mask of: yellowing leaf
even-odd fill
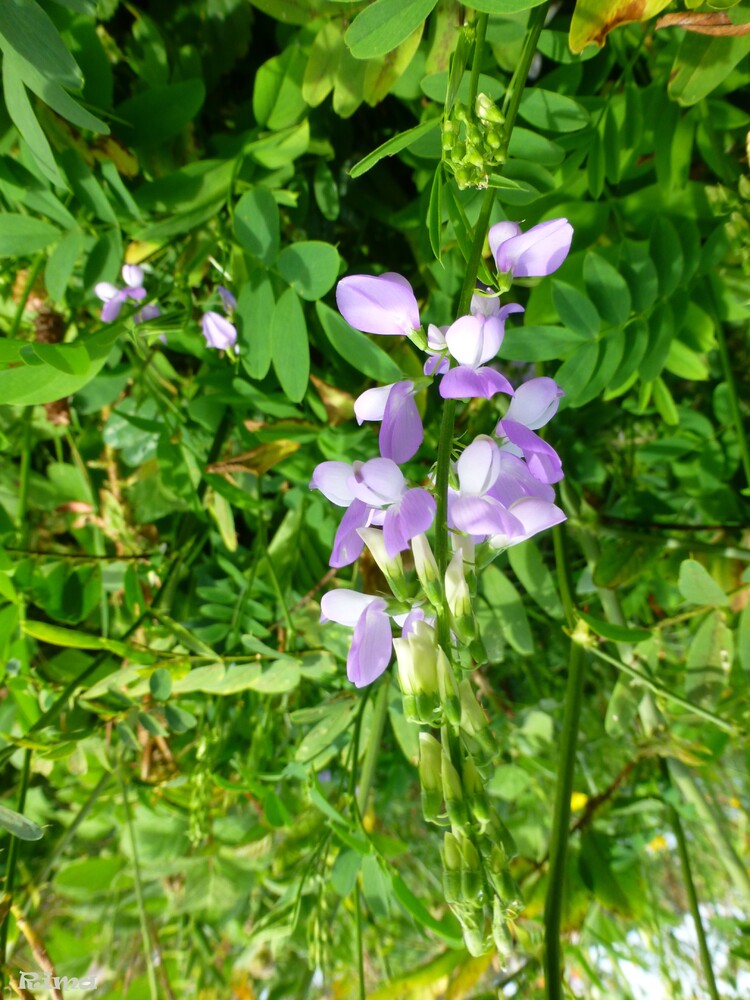
[[[669,4],[671,0],[578,0],[571,23],[569,38],[569,45],[572,53],[579,53],[588,45],[593,43],[601,48],[604,44],[607,34],[620,25],[637,21],[644,21],[654,17]]]

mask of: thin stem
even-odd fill
[[[147,923],[141,877],[131,811],[127,793],[127,787],[121,764],[117,768],[118,777],[121,787],[126,820],[133,858],[135,888],[147,971],[150,992],[152,1000],[158,1000],[158,990],[151,952],[152,948],[150,935]]]
[[[503,104],[502,110],[505,120],[501,150],[503,154],[507,156],[509,144],[529,70],[547,14],[549,5],[548,1],[533,9],[530,15],[524,46],[517,66],[511,79]]]
[[[715,329],[721,367],[727,389],[729,405],[744,473],[746,486],[750,488],[750,443],[745,432],[742,414],[732,365],[722,322],[717,310],[715,310]]]
[[[366,995],[364,973],[364,961],[362,927],[361,902],[361,894],[359,876],[355,882],[355,897],[354,901],[355,909],[355,929],[357,960],[358,974],[358,986],[359,1000],[366,1000]]]
[[[698,899],[692,875],[690,860],[685,835],[679,815],[672,804],[667,803],[667,813],[669,821],[676,839],[681,868],[690,910],[694,924],[699,947],[700,957],[708,991],[712,1000],[720,1000],[720,996],[717,988],[706,938],[698,903]],[[666,762],[662,760],[662,772],[667,783],[671,784],[669,772]]]
[[[469,113],[472,113],[475,105],[481,68],[481,60],[484,48],[488,19],[488,14],[480,14],[476,20],[476,27],[474,55],[470,77],[468,105]]]
[[[373,783],[378,755],[387,712],[389,683],[387,677],[380,682],[373,710],[373,715],[368,744],[360,775],[357,803],[360,815],[364,815],[370,790]]]
[[[20,297],[8,334],[10,338],[15,337],[20,327],[21,323],[28,299],[32,291],[37,277],[46,259],[46,254],[40,254],[35,260],[27,276],[27,279]]]
[[[562,1000],[562,970],[560,930],[565,881],[565,867],[568,842],[575,757],[585,672],[585,651],[579,643],[571,641],[562,733],[560,743],[560,768],[558,774],[550,847],[549,885],[544,910],[545,941],[544,962],[546,993],[548,1000]]]
[[[18,861],[18,854],[20,842],[19,838],[10,834],[9,846],[7,856],[6,873],[4,889],[4,895],[8,902],[8,908],[0,928],[0,970],[6,965],[6,957],[8,930],[10,917],[10,904],[12,900]],[[31,749],[26,749],[24,755],[18,801],[17,811],[23,814],[30,778],[30,770],[32,753]]]

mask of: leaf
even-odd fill
[[[45,285],[52,300],[58,303],[62,303],[76,265],[84,244],[84,235],[81,229],[75,228],[64,236],[50,254],[45,267]]]
[[[647,630],[638,628],[614,624],[598,618],[580,610],[579,615],[596,634],[617,643],[638,643],[651,638],[651,632]]]
[[[356,16],[344,35],[344,39],[352,54],[357,59],[367,59],[386,54],[394,49],[409,37],[424,21],[436,5],[437,0],[409,0],[408,4],[400,0],[375,0]]]
[[[36,356],[45,364],[59,371],[76,376],[87,375],[91,362],[87,351],[82,343],[78,342],[70,344],[53,344],[35,343],[30,346]]]
[[[307,241],[292,244],[284,248],[278,258],[277,265],[280,274],[302,298],[313,301],[322,297],[333,287],[339,272],[340,259],[337,249],[330,244],[320,241]]]
[[[149,687],[151,695],[155,700],[164,702],[167,701],[172,691],[172,677],[170,671],[165,668],[158,668],[153,673],[149,679]]]
[[[707,708],[714,709],[718,703],[722,692],[727,685],[734,649],[733,636],[725,621],[724,614],[716,609],[704,620],[693,637],[687,652],[685,687],[686,694],[693,700]]]
[[[484,13],[501,15],[508,14],[513,14],[529,10],[542,4],[546,0],[467,0],[464,6]]]
[[[493,611],[509,644],[521,655],[531,655],[534,651],[533,639],[524,607],[517,590],[497,566],[491,565],[485,569],[481,579],[485,599]]]
[[[336,312],[319,300],[315,306],[317,315],[325,334],[335,351],[359,372],[368,377],[384,383],[389,383],[403,379],[404,374],[394,361],[386,353],[364,334],[355,330]]]
[[[728,603],[727,595],[702,564],[692,559],[686,559],[681,563],[678,580],[678,587],[684,599],[696,605],[718,605],[723,606]]]
[[[610,263],[597,253],[590,251],[584,257],[583,274],[586,291],[599,315],[607,322],[617,326],[624,323],[630,315],[631,299],[628,287],[623,277]]]
[[[387,156],[392,156],[411,145],[435,129],[440,123],[440,118],[432,118],[410,129],[395,136],[388,140],[355,164],[350,171],[350,177],[356,178],[361,176],[368,171],[382,159]]]
[[[565,616],[552,574],[546,565],[537,546],[531,539],[521,544],[509,548],[507,552],[511,567],[529,594],[544,611],[553,618],[561,619]]]
[[[589,124],[590,118],[588,111],[576,101],[564,95],[534,87],[525,90],[520,102],[518,115],[535,127],[555,132],[571,132],[579,130]]]
[[[325,22],[316,36],[311,49],[302,84],[302,97],[312,107],[316,107],[323,102],[334,87],[343,41],[342,27],[341,22],[332,19]]]
[[[171,703],[167,703],[164,707],[165,718],[168,725],[171,730],[176,733],[184,733],[196,727],[198,723],[196,717],[186,710],[182,709]]]
[[[259,270],[254,272],[243,286],[239,295],[236,316],[238,321],[239,341],[242,346],[240,356],[241,362],[250,377],[254,379],[264,379],[271,365],[271,355],[272,335],[271,320],[275,307],[275,299],[271,282],[268,275]]]
[[[739,619],[736,636],[737,650],[739,662],[746,674],[750,674],[750,601],[742,610]]]
[[[361,856],[355,851],[347,849],[338,855],[331,871],[330,878],[331,885],[334,890],[341,898],[345,898],[353,891],[360,868]]]
[[[571,52],[580,53],[588,44],[595,44],[601,48],[604,44],[607,34],[620,25],[637,21],[645,21],[655,16],[671,2],[671,0],[577,0],[570,27],[569,41]]]
[[[308,335],[304,312],[297,293],[291,288],[287,288],[282,294],[276,304],[271,317],[271,350],[273,366],[283,390],[291,402],[300,402],[304,397],[308,385],[310,366],[310,356]]]
[[[601,321],[595,305],[578,289],[557,279],[553,279],[552,286],[552,300],[563,324],[570,329],[592,338],[596,337],[601,328]]]
[[[2,65],[3,88],[6,107],[10,118],[29,147],[39,167],[46,178],[62,188],[66,185],[58,168],[48,141],[36,118],[23,83],[18,76],[10,71],[8,59],[3,58]]]
[[[750,23],[734,24],[726,14],[718,12],[682,12],[663,15],[656,23],[655,30],[660,30],[670,27],[680,27],[684,30],[706,35],[725,36],[740,36],[750,33]]]
[[[431,188],[428,209],[428,228],[430,243],[433,253],[437,260],[441,260],[442,224],[442,196],[443,174],[442,162],[436,168]]]
[[[30,216],[14,213],[3,213],[0,228],[0,257],[11,257],[31,255],[45,248],[59,237],[61,231],[48,223]]]
[[[393,894],[402,907],[421,925],[428,928],[441,938],[452,948],[460,948],[462,944],[462,938],[460,926],[450,911],[441,919],[435,918],[421,901],[414,894],[399,875],[391,871],[390,876]]]
[[[21,840],[28,841],[36,841],[42,839],[44,835],[42,828],[37,824],[23,815],[0,804],[0,827],[2,827]]]
[[[278,131],[294,125],[304,113],[307,107],[302,91],[302,85],[307,59],[301,47],[297,45],[290,45],[278,56],[274,56],[262,65],[257,71],[252,96],[253,113],[259,125],[274,131]]]
[[[284,658],[278,660],[258,676],[248,687],[261,693],[268,694],[276,694],[285,693],[295,688],[299,685],[301,677],[299,667],[295,661],[291,659]]]
[[[50,78],[44,70],[11,51],[6,51],[3,59],[7,61],[9,72],[21,79],[26,86],[59,115],[81,128],[101,134],[109,134],[109,127],[100,119],[94,116],[69,95],[57,81]]]
[[[47,78],[57,81],[60,85],[72,89],[79,89],[83,83],[83,77],[75,60],[64,44],[54,23],[35,0],[4,0],[0,5],[0,45],[5,53],[9,50],[27,61]]]
[[[205,86],[200,79],[193,78],[180,82],[153,88],[128,99],[116,107],[114,115],[115,130],[127,144],[137,147],[149,147],[161,145],[178,136],[200,111],[205,98]]]
[[[357,699],[335,700],[330,704],[325,718],[311,729],[301,741],[295,753],[295,760],[305,763],[311,762],[331,745],[332,742],[346,730],[352,721],[358,705]]]
[[[693,106],[719,86],[750,51],[750,35],[737,38],[708,38],[694,34],[685,34],[676,56],[668,89],[669,97],[683,106]]]
[[[583,343],[590,341],[588,334],[561,326],[536,326],[531,325],[516,328],[506,327],[500,354],[504,359],[527,362],[559,360],[571,355]]]
[[[381,918],[387,917],[390,911],[391,883],[385,872],[379,859],[374,854],[368,854],[362,857],[361,866],[363,892],[373,916]]]
[[[274,263],[278,257],[280,240],[280,226],[278,205],[268,188],[256,187],[242,195],[234,210],[234,231],[240,245],[249,253],[268,264]]]

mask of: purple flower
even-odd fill
[[[430,356],[424,364],[424,375],[429,376],[446,373],[450,367],[449,359],[445,356],[447,352],[447,345],[445,339],[445,333],[449,327],[441,328],[429,323],[427,333],[427,342],[426,353]]]
[[[422,443],[424,437],[422,423],[414,398],[414,382],[404,381],[381,387],[377,387],[367,390],[358,397],[354,404],[354,411],[360,425],[364,420],[381,421],[379,441],[381,455],[398,463],[406,462],[415,455]]]
[[[510,419],[522,424],[530,429],[535,430],[545,425],[557,412],[560,398],[565,395],[564,391],[553,379],[546,377],[538,377],[529,380],[517,388],[504,419]]]
[[[480,435],[466,448],[456,463],[459,489],[449,491],[449,524],[479,539],[494,534],[513,535],[522,532],[522,526],[490,492],[498,477],[501,465],[500,450],[493,439],[485,435]]]
[[[237,355],[240,351],[237,342],[237,331],[234,325],[218,313],[214,312],[206,312],[201,319],[202,331],[208,347],[227,351],[232,347]]]
[[[338,529],[330,564],[337,567],[348,565],[358,558],[364,544],[357,529],[371,525],[382,525],[386,551],[390,559],[407,548],[411,538],[425,531],[431,526],[435,511],[435,499],[423,488],[408,488],[403,474],[392,459],[380,457],[364,462],[347,463],[330,461],[321,463],[314,471],[310,486],[321,491],[332,503],[349,508]]]
[[[101,314],[103,322],[112,322],[118,317],[123,303],[129,299],[140,301],[146,297],[147,292],[143,286],[144,274],[142,268],[134,265],[124,265],[121,272],[126,287],[121,289],[108,282],[98,282],[94,290],[96,295],[104,304]]]
[[[133,318],[135,323],[138,324],[157,318],[161,316],[161,311],[158,305],[154,304],[148,304],[136,313]]]
[[[530,471],[523,459],[510,451],[502,448],[499,451],[499,473],[494,483],[488,491],[488,495],[501,503],[508,510],[516,501],[526,497],[532,497],[550,502],[554,500],[554,490],[552,486],[537,479]]]
[[[339,281],[336,292],[337,305],[342,316],[354,328],[363,332],[382,335],[408,335],[420,327],[419,307],[409,281],[398,274],[390,272],[379,276],[357,275],[348,276]]]
[[[451,325],[445,335],[446,346],[459,365],[446,373],[440,382],[440,393],[443,398],[461,398],[472,397],[490,398],[500,391],[513,396],[513,389],[509,381],[497,371],[485,366],[485,362],[495,357],[503,340],[505,317],[512,312],[522,311],[522,307],[511,304],[504,307],[496,314],[488,317],[471,315],[461,317]]]
[[[392,656],[392,642],[391,623],[386,611],[386,601],[381,598],[345,589],[327,592],[321,599],[321,621],[331,620],[355,630],[347,659],[347,677],[358,688],[370,684],[386,670]]]
[[[565,217],[541,223],[522,234],[519,224],[512,222],[502,222],[491,227],[488,238],[490,247],[498,269],[501,274],[509,273],[516,278],[540,277],[549,275],[558,269],[568,255],[574,230]]]
[[[523,530],[513,533],[500,533],[490,536],[488,540],[490,547],[494,549],[503,549],[521,543],[534,535],[555,525],[565,520],[566,516],[563,511],[552,502],[536,497],[525,497],[514,502],[510,507],[508,512],[514,521],[521,524]]]
[[[505,437],[511,446],[508,450],[516,454],[522,454],[532,475],[542,483],[551,484],[560,481],[563,477],[561,461],[556,451],[532,430],[520,423],[505,418],[498,423],[496,430],[496,435]]]
[[[229,314],[233,312],[237,309],[237,302],[235,297],[228,289],[223,286],[219,285],[217,289],[223,305],[225,312]]]

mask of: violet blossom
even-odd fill
[[[389,272],[379,276],[353,275],[340,279],[336,291],[336,298],[339,311],[349,325],[362,332],[380,335],[409,335],[420,328],[419,306],[410,283],[398,273]]]
[[[380,387],[371,388],[360,395],[354,403],[354,412],[359,424],[365,421],[381,421],[379,443],[381,455],[398,463],[406,462],[415,455],[422,443],[424,436],[422,422],[414,399],[415,387],[412,381],[404,381]]]
[[[443,398],[490,398],[500,391],[512,396],[514,391],[509,381],[493,368],[487,367],[485,363],[496,356],[504,336],[504,323],[506,316],[513,312],[523,311],[521,306],[510,304],[501,308],[497,314],[488,316],[470,315],[461,317],[450,326],[445,335],[446,346],[454,359],[459,362],[458,366],[449,370],[442,378],[440,385],[440,393]]]
[[[201,328],[208,347],[226,351],[233,349],[235,354],[239,354],[239,347],[237,343],[237,330],[234,324],[219,313],[214,311],[208,311],[201,318]],[[223,286],[218,286],[219,295],[226,312],[231,315],[238,305],[232,293]]]
[[[500,222],[490,228],[488,238],[490,248],[500,274],[509,274],[515,278],[546,277],[561,266],[568,254],[572,240],[573,228],[565,217],[540,223],[524,233],[516,222]]]
[[[143,269],[136,265],[124,265],[121,270],[121,274],[126,287],[120,288],[109,282],[100,282],[96,284],[94,291],[97,297],[104,303],[101,313],[101,319],[105,322],[111,322],[117,319],[124,303],[129,299],[137,301],[143,300],[147,294],[145,287],[143,287],[144,277]]]

